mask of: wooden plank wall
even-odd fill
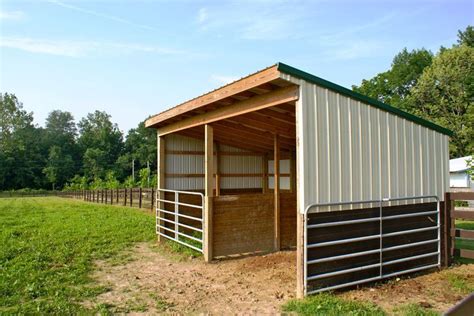
[[[254,194],[232,195],[214,197],[214,239],[213,243],[214,251],[214,257],[222,257],[234,255],[253,253],[264,253],[273,251],[274,197],[272,193],[267,194]],[[296,243],[296,194],[283,192],[281,194],[281,236],[282,248],[294,247]]]

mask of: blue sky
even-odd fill
[[[411,49],[424,47],[435,52],[440,45],[449,46],[455,42],[457,30],[474,23],[474,1],[382,1],[169,1],[55,0],[17,1],[0,0],[0,92],[15,93],[27,110],[34,112],[36,124],[42,125],[49,112],[55,109],[67,110],[74,114],[76,121],[96,109],[107,111],[122,130],[127,131],[150,115],[280,61],[348,87],[387,69],[394,55],[405,47]]]

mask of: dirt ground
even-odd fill
[[[294,297],[296,277],[295,251],[287,251],[266,255],[219,261],[207,265],[200,259],[189,259],[182,261],[151,248],[147,243],[136,245],[132,250],[132,259],[124,264],[112,264],[108,262],[97,262],[98,269],[93,277],[111,290],[100,295],[95,303],[104,304],[113,312],[140,313],[151,314],[163,312],[168,313],[175,312],[197,314],[205,313],[216,314],[278,314],[280,305],[288,299]]]
[[[279,314],[281,305],[295,294],[296,259],[294,251],[287,251],[266,255],[219,261],[209,264],[204,263],[202,259],[190,258],[170,254],[169,249],[144,243],[135,246],[119,260],[97,262],[97,269],[93,276],[101,285],[107,287],[108,291],[100,295],[95,302],[88,302],[94,305],[101,304],[114,313],[149,314],[163,313],[170,314]],[[437,272],[410,277],[397,278],[380,284],[363,287],[354,290],[337,292],[337,295],[346,299],[373,302],[391,314],[400,306],[412,303],[443,312],[467,295],[453,287],[453,279],[462,284],[468,282],[470,287],[474,277],[474,264],[457,266]]]
[[[371,302],[379,306],[390,314],[403,305],[414,304],[440,312],[444,312],[466,296],[465,289],[474,285],[474,264],[464,265],[455,266],[442,270],[410,277],[409,276],[393,279],[378,285],[362,287],[358,289],[340,293],[341,297],[348,299]]]

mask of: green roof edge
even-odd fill
[[[453,136],[453,131],[450,130],[424,119],[394,107],[372,98],[366,96],[331,82],[316,76],[280,62],[277,62],[277,69],[281,72],[288,74],[313,83],[323,87],[334,91],[349,97],[363,102],[385,111],[389,112],[403,118],[431,129],[449,136]]]

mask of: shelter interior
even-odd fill
[[[159,187],[176,190],[197,191],[205,193],[204,238],[204,254],[206,259],[254,253],[263,253],[296,247],[296,134],[295,103],[298,98],[298,86],[280,78],[274,66],[255,74],[251,75],[229,85],[179,105],[148,120],[146,126],[158,128],[159,150]],[[196,201],[197,196],[190,196],[188,202]],[[188,209],[189,214],[196,214],[196,210]],[[174,207],[165,203],[164,207]]]

